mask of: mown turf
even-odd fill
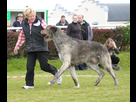
[[[120,61],[119,65],[123,68],[119,71],[113,71],[116,73],[118,80],[119,84],[118,86],[114,86],[114,81],[112,77],[102,68],[100,69],[105,72],[105,75],[101,82],[96,86],[94,86],[94,83],[97,78],[98,77],[78,77],[79,85],[80,83],[80,88],[72,88],[75,86],[71,77],[62,76],[63,80],[62,84],[58,86],[56,82],[53,86],[48,86],[47,83],[54,77],[35,77],[34,80],[35,88],[26,90],[21,87],[25,85],[25,78],[11,78],[7,79],[7,101],[10,102],[58,102],[62,101],[63,102],[129,102],[130,100],[130,53],[126,52],[121,52],[118,56],[120,57]],[[26,70],[26,58],[21,58],[23,59],[11,59],[13,60],[7,62],[7,76],[21,76],[21,75],[25,76]],[[98,75],[96,72],[90,69],[91,70],[76,71],[77,75]],[[43,72],[40,68],[40,66],[38,60],[35,69],[35,75],[50,75],[50,73]],[[59,60],[52,60],[48,62],[54,66],[59,69],[62,64],[63,63]],[[68,70],[62,75],[69,75],[69,74]]]

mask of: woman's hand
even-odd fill
[[[110,52],[110,56],[114,55],[112,54],[114,53]]]
[[[117,49],[115,42],[113,41],[112,43],[115,49],[116,47]]]
[[[117,48],[115,42],[113,41],[111,41],[108,46],[111,48],[112,47],[114,47],[116,49]]]
[[[14,54],[18,54],[18,50],[16,49],[14,49]]]

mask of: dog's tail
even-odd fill
[[[121,70],[121,67],[120,66],[116,64],[112,64],[112,68],[117,71]]]

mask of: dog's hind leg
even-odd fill
[[[118,82],[117,77],[113,70],[111,65],[106,64],[106,65],[103,66],[109,74],[113,77],[114,81],[114,85],[118,85]]]
[[[75,87],[78,88],[81,86],[79,85],[77,77],[74,66],[73,66],[69,68],[69,71],[73,80],[75,84]]]
[[[70,63],[68,62],[64,62],[60,69],[59,70],[55,75],[53,79],[49,82],[48,81],[48,85],[50,85],[54,84],[57,80],[62,74],[63,73],[66,71],[69,66]]]
[[[99,74],[99,78],[96,80],[94,84],[95,86],[98,85],[98,84],[102,79],[104,77],[105,73],[99,69],[98,65],[96,64],[87,63],[87,65],[91,67],[91,69],[92,69],[98,73]]]
[[[103,69],[107,69],[105,70],[113,77],[114,81],[114,85],[118,85],[118,82],[117,77],[112,68],[110,55],[105,55],[107,54],[103,55],[102,59],[103,58],[101,61],[101,65],[105,68]]]

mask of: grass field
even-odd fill
[[[118,80],[119,84],[118,86],[114,86],[114,81],[112,77],[102,68],[100,69],[105,72],[105,75],[101,82],[96,86],[94,86],[94,83],[97,78],[98,77],[78,77],[79,85],[80,83],[80,88],[72,88],[74,87],[74,83],[71,77],[63,76],[62,75],[63,81],[61,85],[57,85],[57,83],[51,86],[46,85],[53,77],[35,77],[34,80],[35,88],[26,90],[21,87],[25,85],[25,78],[8,78],[7,81],[7,101],[10,102],[129,102],[130,100],[130,53],[128,52],[121,52],[118,56],[120,57],[120,61],[119,65],[123,68],[119,71],[113,71],[116,73]],[[9,61],[7,61],[7,76],[25,76],[26,72],[26,58],[21,58],[23,59],[12,59]],[[76,71],[77,75],[98,75],[96,72],[91,69],[89,70]],[[50,75],[50,73],[47,73],[41,70],[40,67],[38,60],[37,61],[35,69],[35,75]],[[59,60],[49,60],[49,63],[53,65],[58,69],[59,69],[62,64],[63,63]],[[65,71],[63,75],[69,75],[69,71]]]

